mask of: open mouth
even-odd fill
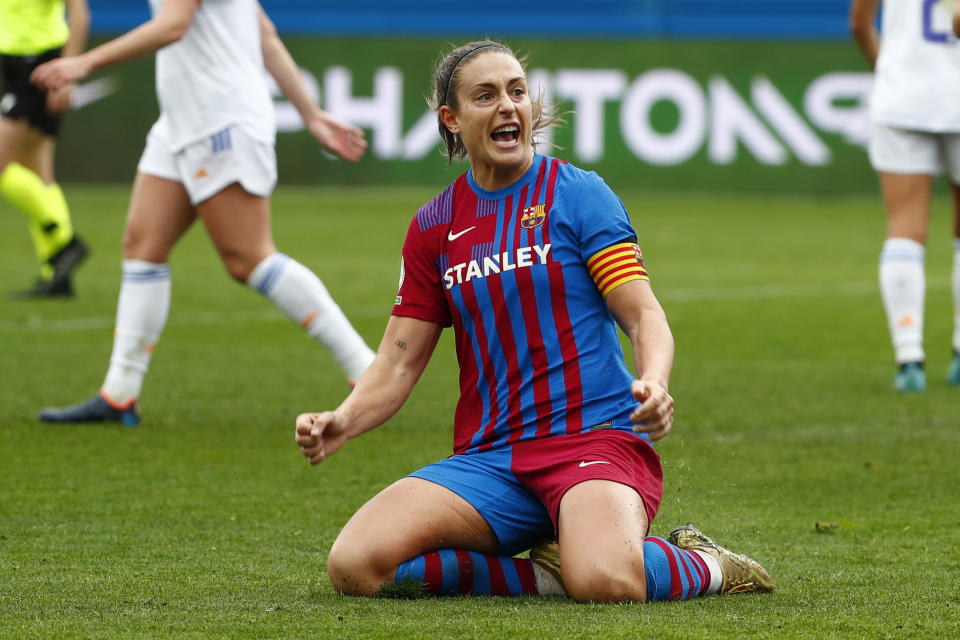
[[[516,125],[505,125],[494,130],[490,136],[492,140],[500,144],[511,144],[516,142],[519,138],[520,134],[520,128]]]

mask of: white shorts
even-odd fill
[[[893,173],[938,175],[944,171],[951,183],[960,184],[960,133],[935,133],[897,128],[873,123],[869,146],[869,155],[872,167],[877,171]]]
[[[182,183],[193,205],[197,205],[215,195],[231,184],[238,183],[248,192],[254,195],[269,197],[277,181],[276,154],[272,145],[254,140],[237,127],[229,127],[207,138],[191,144],[178,152],[172,152],[164,139],[153,130],[148,134],[146,146],[137,167],[139,172]]]

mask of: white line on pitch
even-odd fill
[[[709,287],[675,290],[658,291],[657,296],[663,302],[686,302],[740,300],[757,300],[783,298],[846,295],[866,295],[877,291],[877,283],[833,283],[830,284],[780,285],[767,285],[719,288]]]
[[[784,299],[788,298],[879,295],[879,285],[875,282],[834,282],[830,283],[802,283],[787,285],[779,284],[736,287],[708,287],[657,292],[657,297],[663,302],[692,302],[711,301]],[[929,278],[927,282],[927,290],[942,290],[949,286],[949,278]]]
[[[114,316],[104,316],[58,319],[35,315],[19,321],[0,321],[0,333],[44,331],[63,332],[113,329],[115,321]],[[290,322],[279,310],[269,309],[260,311],[219,311],[171,313],[167,326],[194,326],[224,324]],[[385,306],[372,307],[354,309],[348,317],[360,317],[367,318],[381,316],[386,318],[390,308]]]
[[[658,291],[657,296],[663,303],[680,303],[714,301],[744,301],[816,297],[879,295],[877,282],[834,282],[787,285],[769,285],[734,287],[711,287]],[[104,316],[58,319],[40,315],[33,315],[25,319],[0,321],[0,333],[14,333],[39,331],[54,332],[65,332],[113,329],[115,316]],[[193,326],[223,324],[290,322],[279,310],[268,309],[251,311],[172,312],[167,326]],[[344,310],[349,318],[382,318],[386,321],[390,308],[385,305],[369,306]],[[949,287],[949,278],[932,278],[927,281],[927,290],[941,290]]]

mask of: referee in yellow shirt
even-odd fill
[[[82,52],[87,39],[90,15],[87,0],[0,0],[0,193],[26,216],[40,265],[40,276],[33,288],[15,294],[28,297],[72,296],[71,273],[87,255],[88,249],[81,239],[74,233],[66,201],[54,177],[54,156],[61,113],[69,108],[72,85],[47,93],[30,84],[29,77],[35,66],[62,55],[75,55]]]

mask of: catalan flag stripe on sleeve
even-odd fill
[[[642,254],[637,244],[628,242],[615,244],[598,252],[588,259],[587,267],[602,296],[606,297],[612,290],[624,283],[633,280],[649,280],[643,261]]]

